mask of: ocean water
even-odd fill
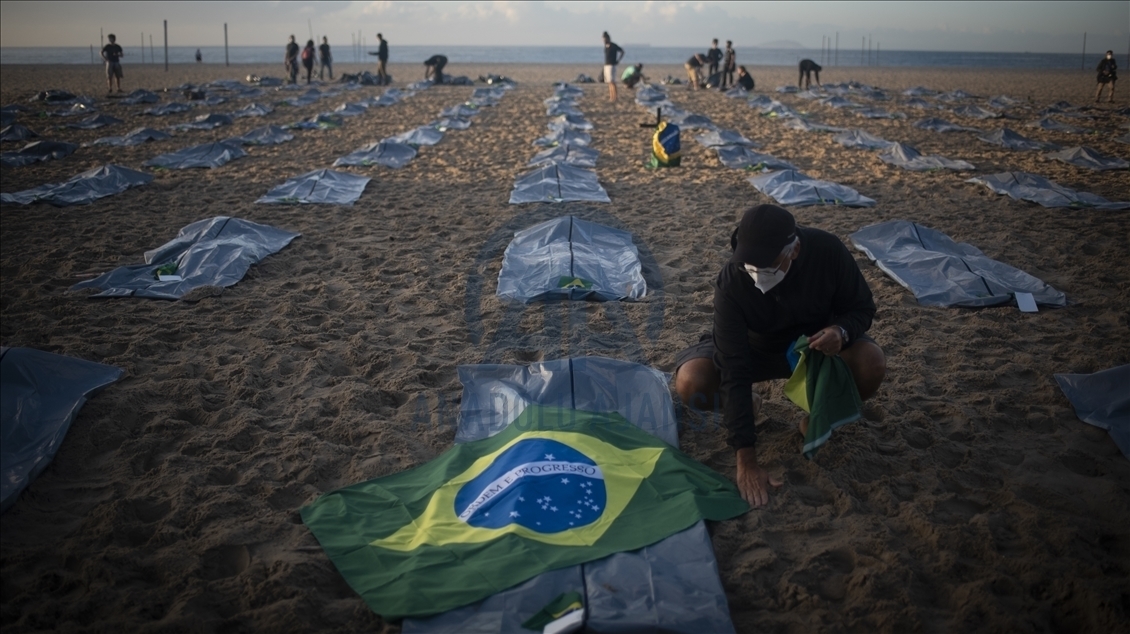
[[[825,62],[819,49],[736,48],[738,64],[750,66],[769,65],[794,65],[802,58],[809,58],[827,66],[857,67],[862,66],[1039,69],[1077,69],[1081,67],[1081,56],[1077,54],[963,52],[928,51],[884,51],[867,53],[860,50],[840,49],[837,56],[833,52]],[[451,63],[501,64],[516,63],[554,64],[592,64],[595,73],[602,63],[602,50],[598,47],[390,46],[390,63],[421,63],[433,54],[445,54]],[[0,64],[85,64],[98,63],[98,48],[96,44],[92,52],[91,47],[37,48],[0,47]],[[683,64],[696,50],[692,48],[628,45],[624,45],[626,63],[663,64]],[[276,47],[246,46],[231,46],[227,52],[231,63],[282,63],[285,42]],[[156,41],[152,54],[146,45],[143,57],[139,41],[132,44],[125,38],[119,42],[126,52],[125,64],[164,63],[164,49]],[[331,43],[334,58],[338,63],[375,62],[375,58],[346,43]],[[193,63],[196,47],[168,47],[168,61],[175,64]],[[224,46],[201,46],[204,63],[224,63]],[[1099,62],[1100,54],[1096,52],[1085,58],[1084,68],[1091,69]],[[369,41],[367,49],[375,51],[375,45]]]

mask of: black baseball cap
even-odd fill
[[[757,267],[767,267],[773,264],[784,248],[796,238],[796,225],[794,217],[786,210],[773,204],[762,204],[746,210],[739,225],[734,231],[731,238],[731,245],[734,251],[733,259]]]

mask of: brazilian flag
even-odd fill
[[[653,136],[652,145],[652,156],[650,160],[650,167],[675,167],[680,165],[681,161],[680,130],[677,125],[667,122],[660,122]]]
[[[575,565],[650,545],[703,519],[726,520],[749,510],[731,481],[626,421],[620,415],[531,406],[503,431],[493,437],[460,445],[423,466],[328,493],[301,511],[302,518],[344,577],[374,611],[387,619],[428,616],[473,603],[549,570]]]

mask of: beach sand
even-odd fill
[[[672,373],[674,354],[711,327],[712,280],[729,255],[729,235],[746,206],[769,201],[685,133],[683,167],[662,171],[644,169],[651,132],[636,125],[648,118],[627,90],[611,105],[604,84],[586,85],[580,107],[593,123],[599,176],[613,203],[509,206],[510,187],[535,151],[552,82],[597,72],[598,66],[452,66],[450,74],[502,73],[521,82],[516,91],[401,169],[343,168],[374,179],[354,206],[254,205],[269,188],[373,141],[426,123],[471,94],[470,87],[438,87],[348,121],[338,130],[299,132],[290,144],[249,149],[250,156],[214,170],[160,171],[149,185],[81,207],[2,207],[0,341],[119,366],[126,376],[85,404],[52,463],[0,519],[0,626],[8,631],[399,631],[371,612],[341,577],[300,519],[298,509],[335,488],[420,465],[451,447],[459,399],[458,364],[518,363],[588,354],[636,360]],[[1052,373],[1090,373],[1130,362],[1130,219],[1126,212],[1046,209],[963,182],[971,173],[904,171],[882,163],[875,152],[843,148],[825,134],[795,132],[716,92],[671,88],[673,102],[740,132],[816,177],[842,182],[879,201],[873,209],[793,208],[799,222],[847,237],[865,224],[911,219],[1039,277],[1067,294],[1071,306],[1027,315],[1010,306],[978,310],[927,308],[853,248],[879,309],[870,333],[888,353],[889,376],[860,421],[840,430],[811,462],[801,457],[796,408],[782,396],[782,381],[757,387],[766,399],[757,450],[763,464],[786,481],[766,508],[711,527],[723,584],[738,631],[1126,631],[1130,607],[1130,464],[1103,430],[1079,422]],[[654,257],[662,284],[639,303],[531,304],[513,324],[494,292],[503,249],[514,229],[568,213],[615,219]],[[254,267],[237,286],[175,302],[134,299],[94,300],[66,291],[74,282],[134,262],[191,222],[218,215],[236,216],[302,233],[289,247]],[[1089,72],[843,68],[824,71],[824,82],[856,80],[897,92],[915,85],[1028,100],[1006,124],[1031,137],[1127,157],[1129,146],[1114,141],[1128,120],[1106,104],[1075,123],[1101,130],[1084,138],[1023,128],[1038,109],[1058,100],[1090,105],[1095,76]],[[867,120],[770,91],[795,79],[794,68],[752,68],[759,89],[830,124],[856,128],[976,165],[978,175],[1020,169],[1114,200],[1130,198],[1128,172],[1095,172],[982,143],[967,133],[936,134],[910,127],[924,113],[907,108],[908,121]],[[151,156],[269,124],[281,125],[381,91],[368,87],[308,106],[131,148],[84,147],[67,158],[1,172],[4,193],[58,181],[109,162],[138,169]],[[61,88],[107,100],[100,66],[0,67],[0,104],[25,103],[40,89]],[[278,66],[125,65],[127,91],[257,74],[281,76]],[[44,138],[82,143],[144,125],[159,128],[244,105],[241,101],[161,119],[139,115],[144,106],[104,106],[126,123],[94,132],[52,128],[70,120],[20,116]],[[681,448],[731,478],[736,464],[717,423],[682,410]],[[421,67],[391,67],[398,86],[420,78]],[[1001,125],[940,113],[946,119],[989,131]],[[685,75],[679,67],[644,68],[653,79]]]

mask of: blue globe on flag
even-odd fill
[[[603,514],[607,499],[604,477],[600,467],[591,458],[561,442],[545,439],[526,439],[518,442],[500,454],[489,467],[461,488],[455,497],[455,514],[470,526],[495,529],[516,524],[540,533],[557,533],[591,524]]]

